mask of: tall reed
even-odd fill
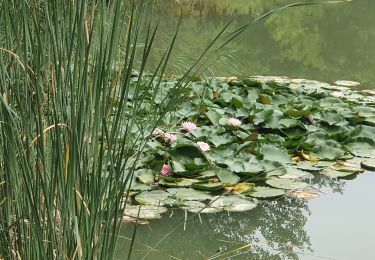
[[[160,80],[172,51],[174,40],[170,44],[156,71],[150,75],[145,75],[145,69],[158,27],[145,14],[149,1],[67,1],[28,0],[12,1],[5,0],[0,3],[0,135],[0,217],[0,256],[5,258],[38,259],[113,259],[119,227],[126,202],[127,193],[137,161],[152,130],[175,103],[187,77],[182,77],[175,87],[175,96],[165,101],[165,106],[158,108],[152,98],[159,89]],[[137,56],[141,62],[137,65],[138,75],[134,75]],[[145,37],[139,37],[142,29],[146,30]]]

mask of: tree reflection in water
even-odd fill
[[[174,231],[157,246],[155,251],[150,254],[147,259],[173,259],[172,255],[180,259],[222,259],[226,257],[234,259],[299,259],[300,255],[313,254],[312,247],[309,236],[305,228],[310,211],[306,201],[288,198],[266,201],[262,201],[258,207],[248,212],[238,213],[201,214],[200,217],[188,212],[189,218],[184,228],[185,213],[181,210],[174,210],[173,216],[169,217],[168,213],[164,214],[162,219],[150,221],[150,225],[138,225],[136,241],[133,259],[140,259],[149,251],[148,247],[153,246],[177,226],[181,226]],[[345,182],[318,176],[312,181],[313,187],[329,189],[333,192],[342,192]],[[118,256],[125,255],[130,245],[129,240],[123,238],[119,241],[118,250]],[[123,236],[129,238],[133,229],[134,224],[125,223],[121,232]]]

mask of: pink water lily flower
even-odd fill
[[[234,127],[240,126],[242,123],[239,119],[235,118],[229,118],[228,120],[228,124]]]
[[[160,175],[163,176],[172,176],[173,174],[171,167],[167,164],[163,164],[162,168],[160,172]]]
[[[164,140],[170,143],[172,143],[176,141],[177,140],[177,136],[175,134],[169,133],[165,133],[164,136]]]
[[[198,128],[196,124],[191,122],[183,122],[181,125],[183,129],[184,130],[188,132],[191,132],[197,129]]]
[[[202,151],[205,152],[210,150],[210,145],[208,143],[202,142],[197,142],[197,144]]]
[[[337,91],[333,91],[335,92],[331,92],[330,95],[337,98],[341,98],[345,96],[345,94],[341,92]]]

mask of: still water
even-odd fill
[[[304,78],[320,80],[330,82],[346,79],[362,82],[364,88],[374,88],[375,76],[375,0],[354,0],[347,3],[308,6],[291,8],[275,14],[251,26],[241,36],[228,46],[222,54],[213,57],[213,62],[204,73],[220,76],[236,75],[240,76],[257,75],[283,75],[295,78]],[[233,21],[230,31],[252,20],[268,11],[298,1],[292,0],[183,0],[184,12],[183,22],[171,61],[170,71],[177,74],[183,72],[216,35],[229,21]],[[156,16],[160,16],[160,24],[159,37],[156,42],[154,56],[154,67],[167,47],[175,28],[180,10],[175,0],[158,0],[158,8]]]
[[[178,210],[164,214],[162,219],[152,221],[147,225],[139,225],[132,259],[307,259],[333,259],[338,260],[375,259],[375,173],[366,172],[351,180],[331,180],[318,178],[313,181],[314,187],[320,190],[320,197],[309,202],[292,199],[282,199],[274,201],[263,201],[256,209],[243,213],[198,215],[187,214],[188,220],[184,223],[186,216],[184,211]],[[355,0],[349,3],[297,8],[286,10],[250,27],[241,37],[227,47],[226,51],[216,58],[205,73],[218,75],[284,75],[296,78],[306,78],[332,82],[336,80],[353,80],[361,82],[363,88],[375,88],[375,0]],[[233,29],[273,8],[294,2],[283,0],[210,0],[195,1],[183,1],[184,9],[184,20],[169,69],[171,73],[179,74],[186,68],[226,23],[233,19]],[[160,8],[156,11],[161,20],[160,32],[153,55],[155,63],[165,49],[176,24],[179,11],[178,7],[173,0],[160,0]],[[133,224],[124,224],[121,238],[119,242],[117,258],[126,260]],[[155,249],[149,249],[156,245]]]
[[[166,213],[162,219],[150,221],[149,225],[139,225],[132,259],[272,259],[296,259],[317,260],[321,259],[338,260],[370,260],[375,259],[375,191],[374,187],[375,179],[375,173],[368,172],[358,176],[352,180],[339,180],[317,179],[314,186],[321,191],[320,197],[309,202],[287,198],[274,201],[263,201],[258,207],[251,211],[242,213],[203,214],[199,216],[189,213],[185,224],[185,214],[182,210]],[[129,239],[134,228],[134,224],[125,224],[120,238],[117,255],[119,259],[125,259],[130,246]],[[155,250],[150,249],[156,245]]]

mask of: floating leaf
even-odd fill
[[[212,203],[209,204],[210,207],[221,209],[232,212],[238,212],[247,211],[252,209],[256,207],[257,203],[255,200],[253,200],[237,195],[233,195],[229,196],[216,196],[211,199]]]
[[[204,180],[212,178],[216,176],[216,171],[212,169],[207,169],[209,170],[205,170],[199,173],[199,177],[198,175],[197,178],[199,180]]]
[[[135,199],[138,203],[147,205],[162,206],[166,204],[173,205],[174,201],[170,198],[170,194],[164,191],[160,190],[156,190],[152,191],[145,191],[135,196]]]
[[[273,187],[283,189],[288,189],[286,190],[293,189],[302,189],[307,187],[308,185],[307,183],[299,181],[288,179],[278,179],[274,178],[276,179],[270,179],[266,181],[267,184]]]
[[[215,169],[216,175],[224,185],[233,185],[237,184],[240,180],[240,177],[235,174],[231,171],[227,169],[219,168]]]
[[[224,188],[224,187],[223,183],[219,182],[213,182],[211,183],[196,183],[192,185],[192,188],[199,190],[208,191],[216,191]]]
[[[358,167],[354,164],[350,164],[346,162],[336,162],[334,165],[330,166],[330,168],[337,171],[341,171],[353,173],[363,172],[364,170]]]
[[[167,190],[170,195],[180,200],[193,200],[202,201],[210,199],[212,196],[206,192],[202,191],[200,191],[190,188],[171,188]]]
[[[312,162],[306,161],[302,161],[297,164],[297,168],[302,169],[300,170],[310,171],[314,172],[322,170],[318,167],[315,167],[315,164],[317,164]]]
[[[154,181],[155,172],[153,170],[147,169],[143,169],[136,171],[135,175],[136,175],[138,179],[141,183],[148,184],[153,183]]]
[[[246,175],[253,175],[261,172],[264,171],[264,167],[260,164],[260,162],[255,159],[239,158],[230,158],[232,159],[227,159],[223,160],[223,163],[227,165],[228,169],[234,172],[239,173]]]
[[[368,159],[366,160],[362,162],[361,161],[361,166],[366,169],[371,171],[375,171],[375,159]]]
[[[256,186],[252,192],[249,192],[245,194],[252,197],[261,198],[268,198],[277,197],[281,196],[285,194],[285,191],[281,189],[274,188],[261,186]]]
[[[261,152],[263,155],[263,159],[268,160],[282,162],[290,162],[291,160],[291,158],[285,149],[284,149],[270,145],[265,145],[261,147]]]
[[[165,178],[163,178],[159,181],[159,185],[160,185],[168,187],[189,187],[193,185],[193,184],[198,182],[198,180],[192,179],[182,178],[178,178],[178,180],[174,181],[169,181]]]
[[[329,169],[326,169],[321,172],[322,174],[327,176],[331,178],[341,178],[349,176],[356,173],[356,172],[343,171],[339,171],[331,169],[327,168]]]
[[[148,205],[143,205],[135,206],[127,205],[124,213],[127,217],[128,216],[135,218],[139,217],[141,219],[157,219],[161,218],[161,214],[167,211],[168,209],[164,207]]]
[[[286,174],[278,176],[280,177],[278,178],[287,179],[311,179],[314,177],[311,173],[298,169],[294,167],[289,166],[287,167],[286,168]]]
[[[371,158],[375,158],[375,143],[372,139],[362,138],[357,138],[358,140],[351,142],[347,144],[346,145],[349,151],[354,155],[358,157]]]

